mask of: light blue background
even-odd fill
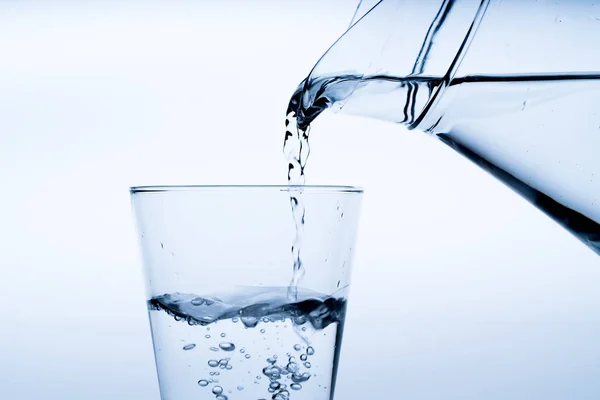
[[[133,2],[0,2],[0,399],[158,399],[139,257],[130,210],[128,186],[147,184],[242,184],[285,183],[285,164],[281,151],[284,115],[289,96],[318,58],[346,27],[354,10],[354,1],[263,1]],[[600,270],[596,256],[535,209],[456,154],[425,135],[385,123],[328,114],[314,124],[307,183],[363,185],[366,190],[337,398],[462,399],[599,398],[600,349],[595,340],[600,332]]]

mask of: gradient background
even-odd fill
[[[355,1],[313,0],[304,1],[44,2],[0,1],[0,373],[0,399],[159,399],[138,252],[130,210],[128,186],[150,184],[284,184],[287,169],[281,151],[284,115],[289,96],[319,57],[346,27],[354,11]],[[452,399],[600,399],[600,294],[598,257],[516,195],[428,136],[376,121],[326,113],[314,124],[307,184],[358,184],[366,189],[337,398]]]

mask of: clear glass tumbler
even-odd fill
[[[135,187],[131,189],[132,199],[142,251],[148,298],[148,307],[161,395],[163,400],[216,399],[332,400],[333,396],[344,322],[351,268],[362,190],[354,187],[314,186],[175,186],[171,187]],[[295,269],[302,269],[297,287],[289,289]],[[298,205],[294,219],[291,205]],[[297,268],[299,255],[302,268]]]

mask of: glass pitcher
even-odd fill
[[[303,132],[321,112],[329,108],[346,113],[386,120],[433,135],[502,181],[573,234],[595,252],[600,254],[600,69],[600,53],[593,48],[600,40],[600,6],[591,1],[564,0],[554,1],[520,0],[381,0],[368,10],[369,0],[360,3],[350,28],[330,47],[292,96],[288,112],[296,116],[298,129]]]

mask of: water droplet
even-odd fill
[[[246,359],[250,359],[251,357],[251,355],[250,354],[246,354],[245,357]]]
[[[208,363],[209,366],[215,368],[213,367],[217,367],[219,365],[219,361],[215,360],[209,360]]]
[[[314,355],[315,353],[315,351],[313,347],[309,346],[306,351],[306,354],[310,356]]]
[[[223,351],[230,352],[234,350],[235,350],[235,346],[233,343],[229,342],[223,342],[219,344],[219,346]]]
[[[237,386],[237,390],[242,391],[244,389],[243,386],[239,385],[241,386]]]
[[[199,380],[198,383],[199,386],[204,387],[208,386],[209,382],[206,380]]]
[[[223,338],[227,336],[226,335],[225,333],[221,333],[221,335],[219,335]]]
[[[218,395],[222,393],[223,392],[223,388],[219,386],[215,386],[214,388],[213,386],[212,392],[213,394]]]
[[[302,389],[302,386],[298,383],[294,383],[290,385],[290,388],[294,390],[298,390]]]
[[[194,349],[196,346],[196,344],[188,344],[183,347],[183,350],[187,351],[190,350]]]
[[[296,344],[295,346],[294,344],[294,350],[299,351],[303,348],[302,347],[300,344]]]
[[[304,361],[304,366],[307,368],[311,368],[311,363],[307,361],[305,363]]]

